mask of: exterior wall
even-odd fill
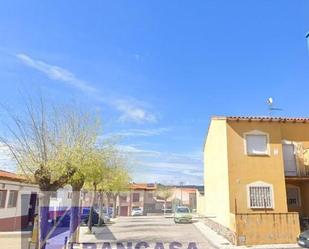
[[[247,185],[254,182],[264,182],[272,185],[274,194],[274,208],[267,212],[282,213],[287,213],[287,207],[284,171],[282,153],[282,138],[280,126],[280,123],[239,121],[241,122],[231,121],[227,125],[228,145],[229,179],[230,207],[230,213],[252,213],[262,211],[260,210],[253,210],[248,207],[247,189]],[[249,132],[255,130],[267,133],[269,136],[269,155],[265,156],[250,156],[245,154],[244,133]]]
[[[284,124],[281,124],[281,129],[282,139],[298,143],[301,145],[301,149],[304,150],[309,149],[309,123],[288,123]],[[305,171],[304,161],[301,155],[296,155],[296,159],[299,174],[303,174]]]
[[[176,199],[178,200],[181,200],[182,204],[182,205],[187,206],[192,209],[196,209],[196,189],[194,188],[179,187],[171,189],[173,193],[172,197],[167,200],[171,202]]]
[[[57,196],[55,197],[51,197],[50,200],[50,217],[56,218],[57,217],[63,214],[67,208],[71,206],[72,198],[71,199],[72,193],[72,187],[69,185],[64,186],[66,187],[57,190],[56,193]]]
[[[39,188],[35,185],[26,184],[18,182],[8,181],[4,180],[0,180],[0,189],[7,190],[6,200],[6,204],[4,208],[0,208],[0,231],[10,231],[19,230],[28,226],[28,217],[30,198],[31,193],[39,193]],[[9,196],[9,190],[17,190],[18,192],[16,207],[7,207]]]
[[[204,150],[204,170],[205,202],[206,202],[205,213],[207,215],[213,216],[215,221],[224,226],[229,227],[230,221],[229,183],[229,176],[227,150],[227,128],[225,119],[212,119],[209,128]]]
[[[197,197],[197,213],[201,215],[205,215],[206,213],[205,214],[206,209],[205,200],[205,196],[203,195],[198,194]]]
[[[269,120],[234,120],[222,118],[214,118],[211,122],[204,150],[205,172],[205,208],[208,221],[229,237],[238,245],[245,245],[280,243],[294,243],[300,229],[299,222],[299,216],[309,217],[309,181],[308,166],[305,166],[305,161],[309,162],[309,123],[293,122],[280,122]],[[273,197],[273,208],[253,209],[248,205],[249,196],[247,191],[248,185],[257,182],[272,185]],[[245,134],[253,131],[261,132],[268,134],[268,155],[246,155]],[[297,177],[285,176],[283,154],[283,143],[292,143],[296,145],[294,150],[297,166]],[[301,204],[297,206],[288,206],[286,188],[292,185],[299,188]],[[228,228],[225,232],[224,227]]]
[[[298,213],[287,213],[283,214],[279,213],[276,214],[272,213],[258,213],[252,214],[239,214],[235,216],[237,227],[237,238],[234,244],[241,245],[249,245],[268,244],[272,244],[295,243],[296,238],[299,234],[299,220]]]
[[[143,209],[144,207],[144,190],[133,190],[135,191],[131,191],[131,197],[130,195],[131,201],[131,209],[134,207],[139,207]],[[135,194],[139,194],[139,201],[133,201],[133,195]],[[129,211],[131,212],[131,210]]]

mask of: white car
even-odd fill
[[[131,212],[131,216],[139,216],[143,215],[143,212],[141,208],[137,207],[138,208],[133,208]]]

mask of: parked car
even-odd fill
[[[297,239],[298,246],[299,244],[300,246],[303,247],[309,248],[309,230],[305,230],[307,231],[302,232]]]
[[[84,224],[88,224],[90,209],[91,208],[84,208],[82,209],[81,218],[81,223]],[[99,216],[96,210],[94,209],[93,211],[92,222],[93,226],[95,224],[98,224],[99,218]]]
[[[162,209],[162,212],[166,214],[170,214],[173,213],[173,210],[169,208],[165,208],[167,209]]]
[[[109,222],[112,217],[113,217],[113,213],[112,208],[110,208],[108,209],[108,213],[106,213],[106,209],[104,206],[103,210],[104,218],[104,223],[105,223]],[[96,207],[95,210],[99,215],[100,212],[100,208],[98,207]]]
[[[184,206],[180,206],[176,208],[174,216],[174,221],[175,223],[179,223],[183,222],[188,223],[192,221],[192,215],[189,208]]]
[[[143,215],[143,212],[141,208],[137,207],[136,207],[134,208],[133,208],[131,212],[131,216],[139,216]]]

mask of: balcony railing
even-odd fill
[[[309,177],[309,167],[307,166],[306,166],[302,168],[297,171],[289,171],[285,170],[285,176],[289,176],[302,177]]]

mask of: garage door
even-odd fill
[[[120,209],[120,216],[128,216],[128,206],[121,206]]]

